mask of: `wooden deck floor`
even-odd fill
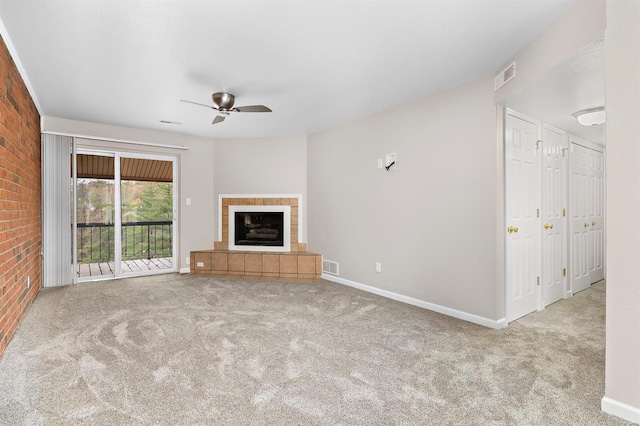
[[[173,262],[171,258],[157,258],[153,259],[142,259],[122,261],[121,270],[123,274],[169,269],[173,269]],[[78,278],[89,277],[97,277],[107,275],[113,275],[115,270],[114,262],[101,262],[103,263],[80,264],[78,265],[79,269],[78,274]]]

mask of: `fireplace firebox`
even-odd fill
[[[234,241],[236,246],[273,246],[284,247],[284,212],[253,212],[237,211],[234,216],[235,224],[235,230]]]
[[[289,252],[291,248],[291,207],[287,205],[228,205],[228,244],[229,250],[246,251],[260,251]]]

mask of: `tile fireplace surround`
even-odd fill
[[[288,278],[319,279],[322,272],[322,255],[308,252],[306,243],[299,243],[299,197],[250,196],[243,198],[234,198],[222,196],[220,202],[221,219],[220,224],[221,241],[214,242],[214,250],[191,251],[190,256],[190,272],[193,274],[262,277],[275,278]],[[282,205],[291,205],[290,229],[291,243],[290,252],[229,251],[229,206],[242,206],[244,205],[263,205],[267,206]]]

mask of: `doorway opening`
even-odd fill
[[[505,195],[507,229],[505,234],[506,258],[506,296],[505,315],[507,323],[581,291],[604,278],[604,147],[585,147],[594,144],[508,109],[505,118]]]
[[[175,252],[176,238],[175,213],[176,209],[175,185],[175,158],[162,156],[129,154],[78,150],[72,163],[74,198],[73,219],[73,258],[74,282],[100,279],[171,272],[176,270]]]

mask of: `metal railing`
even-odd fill
[[[146,222],[132,222],[122,223],[122,260],[147,259],[165,257],[172,257],[173,237],[172,221],[148,221]],[[114,250],[115,229],[113,224],[93,223],[77,224],[78,263],[89,263],[114,261]]]

